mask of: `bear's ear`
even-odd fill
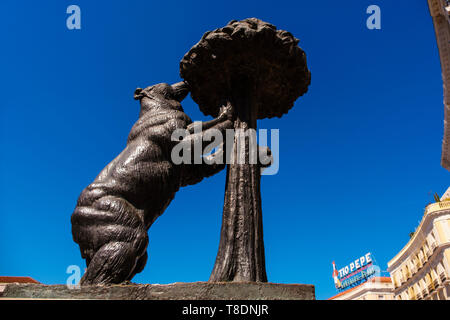
[[[134,92],[134,98],[135,100],[139,100],[142,99],[143,95],[142,93],[143,89],[141,88],[137,88]]]

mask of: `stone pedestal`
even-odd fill
[[[288,284],[245,282],[197,282],[193,283],[153,284],[136,284],[120,285],[98,286],[89,286],[71,289],[65,285],[19,284],[8,284],[1,295],[0,299],[90,299],[113,300],[315,300],[315,289],[313,285],[297,284]]]

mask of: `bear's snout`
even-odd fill
[[[189,92],[189,88],[186,82],[182,81],[177,83],[176,83],[171,86],[173,91],[173,95],[174,99],[180,102],[186,97]]]

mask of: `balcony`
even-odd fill
[[[446,275],[443,271],[439,276],[439,277],[441,281],[441,282],[445,282],[447,277],[446,276]]]
[[[439,208],[443,209],[448,208],[450,208],[450,201],[440,201],[442,202],[438,202],[439,206]]]
[[[450,209],[450,201],[442,201],[434,203],[428,205],[425,210],[425,214],[430,214],[437,211],[448,209]]]

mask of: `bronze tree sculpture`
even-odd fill
[[[180,103],[188,93],[188,86],[182,82],[171,86],[167,84],[159,84],[135,91],[135,99],[140,100],[141,108],[139,119],[134,125],[129,135],[126,148],[110,163],[102,170],[93,183],[83,190],[71,218],[73,239],[80,247],[82,257],[86,259],[87,270],[81,280],[81,285],[120,283],[130,279],[137,273],[142,272],[147,260],[148,230],[157,217],[161,215],[172,200],[180,187],[200,182],[205,177],[211,176],[224,168],[224,164],[212,161],[199,164],[187,163],[176,165],[171,160],[171,150],[178,141],[172,141],[171,136],[176,129],[186,129],[191,133],[193,125],[190,119],[184,112]],[[224,107],[216,119],[203,123],[201,132],[187,135],[183,141],[189,144],[203,141],[203,136],[210,130],[218,130],[223,133],[226,129],[232,127],[232,123],[229,119],[231,109]],[[220,150],[209,156],[214,158]]]
[[[201,40],[185,55],[180,64],[180,74],[190,86],[191,95],[204,114],[216,116],[219,112],[219,106],[228,103],[233,107],[233,125],[235,129],[249,130],[257,128],[257,119],[280,117],[290,109],[297,98],[307,92],[310,81],[310,73],[307,67],[305,53],[297,45],[299,41],[287,31],[277,30],[275,26],[254,18],[238,21],[231,21],[224,27],[204,34]],[[227,165],[227,175],[220,243],[216,261],[209,281],[254,281],[267,282],[264,251],[260,187],[260,172],[259,165],[248,162],[243,164],[233,163]],[[245,160],[250,158],[250,140],[245,139]],[[235,136],[233,152],[240,149],[236,147],[237,141]]]

